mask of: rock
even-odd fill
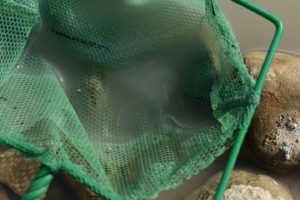
[[[223,200],[291,200],[293,199],[289,193],[280,185],[274,180],[268,176],[251,173],[244,171],[234,171],[231,176],[229,183],[223,197]],[[213,200],[213,195],[214,195],[221,177],[222,173],[220,173],[210,179],[207,184],[203,186],[199,189],[192,193],[186,200]]]
[[[16,199],[15,196],[23,196],[31,183],[40,166],[40,163],[36,161],[26,161],[19,151],[12,149],[6,149],[0,152],[0,200],[12,200]],[[51,183],[49,189],[45,195],[40,199],[45,199],[47,194],[47,199],[53,199],[57,200],[66,199],[73,199],[88,200],[101,200],[102,198],[96,195],[84,186],[77,181],[71,177],[65,174],[57,174],[54,179]],[[8,187],[4,187],[5,184]],[[7,188],[9,188],[9,192]]]
[[[11,148],[0,153],[0,182],[6,184],[12,191],[18,195],[23,196],[25,193],[27,189],[32,182],[34,177],[38,170],[40,166],[40,163],[36,161],[29,161],[25,160],[20,152]]]
[[[265,165],[273,168],[285,170],[290,169],[300,168],[300,125],[299,127],[300,119],[300,58],[294,57],[294,56],[282,53],[277,53],[270,69],[262,92],[260,105],[257,108],[246,138],[246,142],[249,149],[254,158]],[[250,73],[255,79],[257,78],[266,55],[266,52],[252,52],[245,55],[244,59]]]

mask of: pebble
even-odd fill
[[[279,183],[273,179],[265,175],[252,173],[245,171],[235,170],[232,174],[227,188],[224,193],[223,200],[282,200],[279,198],[283,198],[285,200],[291,200],[293,199],[289,193],[287,188],[284,187]],[[222,174],[220,173],[210,179],[206,184],[195,191],[189,196],[184,200],[212,200]]]
[[[275,57],[269,72],[264,86],[262,92],[260,104],[257,108],[246,138],[246,143],[249,152],[255,160],[262,163],[270,168],[285,171],[293,169],[300,169],[300,141],[300,104],[294,103],[299,99],[300,101],[300,87],[294,87],[300,84],[300,80],[298,76],[300,72],[300,58],[284,53],[276,53]],[[259,51],[247,53],[244,57],[245,63],[248,68],[249,73],[256,79],[257,78],[266,55],[266,52],[257,52]],[[289,153],[284,153],[283,147],[287,151],[286,145],[290,147]],[[276,135],[276,140],[267,141],[266,138],[275,138]]]

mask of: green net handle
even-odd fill
[[[35,176],[33,182],[28,189],[25,195],[23,196],[21,200],[40,200],[41,198],[46,192],[48,190],[49,184],[53,178],[54,177],[54,173],[50,170],[50,168],[45,165],[42,164],[39,171],[38,172]]]
[[[267,55],[256,83],[254,90],[255,94],[260,96],[266,77],[273,60],[283,34],[283,25],[281,21],[275,16],[271,13],[250,2],[247,0],[231,0],[234,2],[252,11],[268,20],[274,24],[276,28],[276,32],[268,51]],[[249,126],[255,110],[255,105],[248,107],[246,114],[245,119],[240,128],[237,134],[237,137],[235,142],[230,153],[226,166],[214,197],[214,200],[222,200],[223,195],[225,191],[231,175],[232,171],[233,170],[243,142],[248,128]]]

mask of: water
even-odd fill
[[[255,173],[266,175],[271,177],[275,179],[279,183],[281,183],[284,187],[289,189],[289,191],[293,196],[295,200],[300,200],[300,171],[286,172],[282,172],[268,169],[259,163],[255,162],[253,158],[248,154],[245,144],[242,149],[236,164],[235,170],[243,170]],[[223,155],[215,160],[215,162],[209,167],[185,182],[180,186],[174,190],[171,190],[162,192],[156,200],[181,200],[185,198],[191,194],[194,190],[200,187],[208,181],[210,177],[224,170],[228,156],[229,156],[229,151]]]
[[[240,6],[232,1],[226,0],[216,0],[225,16],[228,20],[237,39],[240,45],[241,49],[243,53],[248,52],[254,50],[267,50],[272,39],[275,29],[273,25],[268,21],[252,12]],[[284,52],[288,52],[293,54],[300,55],[300,42],[299,38],[300,34],[300,26],[298,25],[300,18],[298,12],[300,5],[300,0],[291,0],[287,1],[277,0],[252,0],[250,1],[262,7],[271,12],[281,19],[283,23],[284,27],[284,32],[283,37],[279,46],[279,50]]]

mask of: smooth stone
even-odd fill
[[[2,151],[0,154],[0,182],[5,184],[16,194],[20,196],[23,196],[33,180],[35,175],[39,169],[40,165],[40,163],[36,161],[29,161],[25,160],[20,152],[14,149],[7,149],[9,150]]]
[[[267,176],[248,172],[242,171],[237,170],[232,173],[231,178],[225,191],[223,198],[223,200],[291,200],[293,199],[287,190],[273,179]],[[203,186],[195,191],[188,197],[184,200],[212,200],[222,175],[222,173],[219,173],[213,177]]]
[[[281,170],[286,170],[300,168],[300,144],[299,146],[300,137],[300,58],[284,53],[277,53],[267,76],[265,84],[262,91],[260,104],[257,108],[247,135],[246,140],[247,146],[254,159],[269,167]],[[262,65],[266,56],[266,52],[251,52],[244,55],[245,64],[247,65],[250,74],[256,79],[257,79]]]

